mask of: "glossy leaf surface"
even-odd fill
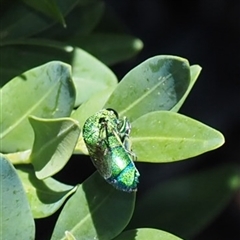
[[[138,228],[140,229],[135,229],[123,232],[117,237],[113,239],[116,240],[145,240],[149,239],[154,240],[182,240],[178,237],[177,237],[170,233],[163,231],[155,229],[147,228]]]
[[[28,201],[31,207],[32,215],[33,213],[34,218],[43,218],[51,215],[59,209],[67,198],[77,189],[72,186],[68,185],[59,182],[52,178],[48,178],[44,180],[39,180],[35,175],[34,170],[29,164],[24,166],[17,166],[17,172],[22,182],[25,191],[27,195]]]
[[[160,229],[164,229],[169,232],[172,232],[186,239],[190,239],[197,233],[210,223],[222,210],[231,199],[236,190],[240,188],[240,181],[239,170],[237,166],[224,164],[224,165],[203,171],[199,171],[194,174],[185,175],[163,183],[158,184],[153,188],[144,194],[143,198],[137,202],[133,217],[129,226],[128,227],[129,229],[137,227],[151,227]]]
[[[167,56],[161,55],[163,56],[156,56],[148,59],[133,69],[128,73],[125,76],[121,81],[105,105],[105,108],[113,108],[118,112],[120,116],[127,116],[131,122],[132,121],[149,112],[161,110],[169,110],[175,106],[185,93],[190,82],[190,67],[187,60],[179,57]]]
[[[177,113],[166,111],[158,111],[156,112],[148,113],[132,123],[131,139],[132,143],[132,148],[137,156],[138,161],[149,162],[171,162],[186,159],[220,147],[224,142],[224,138],[222,134],[216,130],[198,121]]]
[[[19,42],[14,46],[5,46],[1,51],[1,58],[3,63],[0,67],[0,76],[3,82],[5,82],[16,75],[28,69],[53,60],[56,58],[71,65],[72,67],[72,76],[76,90],[76,101],[75,106],[79,105],[90,98],[94,94],[106,89],[117,85],[117,79],[113,72],[106,66],[94,57],[83,50],[73,46],[53,41],[47,41],[36,39],[35,40]],[[22,63],[20,66],[16,60],[17,59],[22,59]]]
[[[117,79],[113,72],[106,66],[94,57],[86,52],[78,48],[75,49],[76,54],[75,54],[71,64],[73,67],[73,78],[74,82],[77,92],[76,97],[76,101],[75,105],[79,105],[89,99],[93,95],[108,88],[113,87],[117,85]]]
[[[111,239],[116,236],[122,231],[129,221],[132,215],[135,201],[135,194],[131,193],[122,192],[115,189],[110,185],[96,172],[82,184],[78,188],[76,192],[68,201],[65,205],[58,219],[51,240],[66,239],[65,231],[69,231],[76,239],[99,239],[104,240]]]
[[[75,240],[77,239],[73,236],[74,235],[70,233],[72,232],[66,231],[65,230],[66,240]]]
[[[75,99],[75,90],[71,78],[69,65],[55,61],[30,70],[13,79],[9,82],[0,90],[2,118],[0,120],[1,129],[0,130],[0,141],[2,141],[0,148],[1,151],[6,152],[12,152],[26,150],[32,148],[33,138],[33,131],[28,121],[28,116],[33,115],[45,118],[53,118],[69,116],[73,107]]]
[[[31,116],[29,120],[33,128],[35,137],[34,138],[34,142],[30,159],[35,169],[36,175],[39,179],[43,179],[53,175],[62,169],[66,164],[70,158],[72,154],[78,139],[80,133],[80,129],[77,122],[70,118],[52,119],[44,119],[38,118]]]
[[[14,168],[2,154],[0,154],[0,183],[1,187],[0,196],[0,209],[1,207],[0,216],[0,221],[1,225],[0,230],[0,239],[26,239],[33,240],[35,233],[35,227],[34,222],[30,208],[21,182]]]
[[[54,60],[58,56],[59,61],[64,61],[62,62],[70,63],[73,56],[73,49],[70,45],[61,44],[57,45],[57,42],[35,39],[29,40],[15,40],[12,44],[1,46],[1,57],[2,63],[0,67],[1,87],[7,82],[13,78],[30,69]],[[23,59],[22,63],[20,65],[17,59]]]
[[[30,159],[29,159],[31,152],[30,148],[29,150],[28,150],[17,152],[6,154],[3,155],[6,156],[6,157],[11,163],[15,165],[16,164],[26,164],[30,163]]]

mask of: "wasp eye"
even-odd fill
[[[117,111],[113,110],[115,109],[107,108],[106,110],[113,112],[118,119],[119,117]]]
[[[101,117],[100,119],[99,117],[99,121],[100,125],[101,123],[105,123],[106,121],[107,120],[103,117]]]

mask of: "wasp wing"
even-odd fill
[[[111,165],[111,159],[108,157],[110,149],[102,146],[103,145],[97,145],[95,149],[94,154],[90,154],[91,159],[96,168],[99,172],[101,176],[105,179],[110,178],[112,174]]]

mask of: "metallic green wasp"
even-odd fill
[[[113,109],[103,109],[87,119],[83,128],[83,137],[93,163],[102,177],[116,188],[123,191],[131,192],[137,190],[138,179],[140,175],[133,162],[136,158],[135,154],[131,150],[131,146],[129,136],[131,129],[130,123],[126,117],[119,119],[118,115]]]

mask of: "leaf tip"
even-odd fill
[[[219,131],[214,129],[215,135],[214,137],[209,140],[212,142],[212,150],[216,149],[222,146],[225,142],[225,138],[223,134]]]

